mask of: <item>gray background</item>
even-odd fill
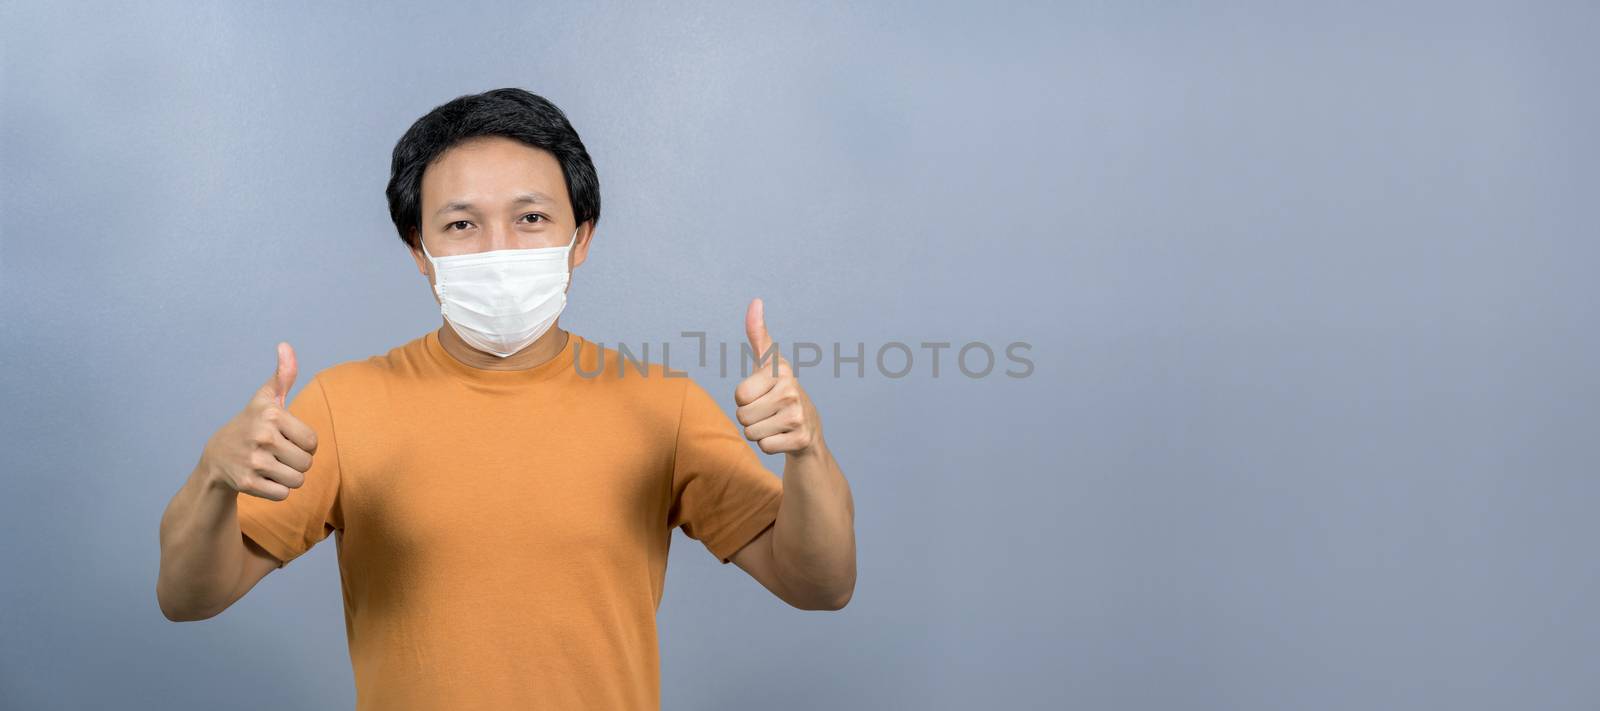
[[[1032,378],[931,376],[924,362],[907,378],[802,376],[855,490],[861,575],[853,602],[840,613],[797,612],[678,532],[660,617],[666,709],[1113,709],[1592,708],[1600,697],[1596,494],[1596,186],[1600,15],[1591,7],[1517,3],[1355,8],[1342,3],[1183,6],[882,3],[867,7],[428,3],[355,11],[308,3],[142,3],[115,13],[62,1],[0,5],[1,452],[0,705],[6,708],[343,708],[353,703],[334,547],[326,541],[209,622],[170,624],[155,605],[158,518],[210,435],[271,372],[277,339],[296,345],[303,373],[384,351],[439,324],[433,301],[389,225],[382,195],[393,141],[422,112],[460,94],[517,85],[548,96],[572,116],[600,169],[605,207],[590,262],[578,271],[564,325],[592,339],[662,342],[690,329],[738,344],[746,300],[763,295],[778,340],[1032,343]],[[735,378],[691,370],[730,409]]]

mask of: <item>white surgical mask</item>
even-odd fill
[[[569,281],[568,255],[576,240],[577,229],[566,246],[524,249],[504,249],[468,254],[432,257],[423,244],[423,251],[432,264],[442,315],[468,344],[479,350],[504,358],[515,354],[544,334],[553,325],[566,303],[565,291]]]

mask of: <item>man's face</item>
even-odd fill
[[[480,137],[455,145],[427,167],[422,178],[420,234],[429,254],[438,257],[496,250],[566,246],[577,226],[560,164],[551,153],[504,137]],[[592,226],[586,224],[579,232],[570,254],[569,268],[574,269],[585,260]],[[420,271],[433,286],[435,279],[430,262],[419,248],[411,251]]]

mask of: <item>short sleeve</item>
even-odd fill
[[[339,496],[341,475],[333,421],[322,379],[313,378],[288,405],[288,411],[317,434],[317,448],[302,486],[291,490],[284,500],[276,501],[242,493],[237,496],[237,517],[242,533],[278,559],[280,568],[304,553],[334,530],[344,528]]]
[[[686,377],[673,466],[669,527],[681,527],[686,535],[701,542],[724,565],[734,554],[775,522],[782,498],[782,479],[765,468],[752,445],[743,437],[742,430],[717,404],[702,387]]]

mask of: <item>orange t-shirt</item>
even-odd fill
[[[288,409],[317,432],[319,448],[303,485],[281,502],[241,494],[237,501],[241,531],[285,564],[335,532],[357,709],[555,708],[658,709],[660,687],[656,614],[662,595],[672,528],[681,527],[723,563],[776,520],[783,480],[765,469],[755,451],[713,398],[683,373],[651,364],[644,376],[612,350],[571,334],[561,355],[530,370],[498,371],[473,368],[447,354],[434,331],[380,355],[336,365],[314,375]]]

